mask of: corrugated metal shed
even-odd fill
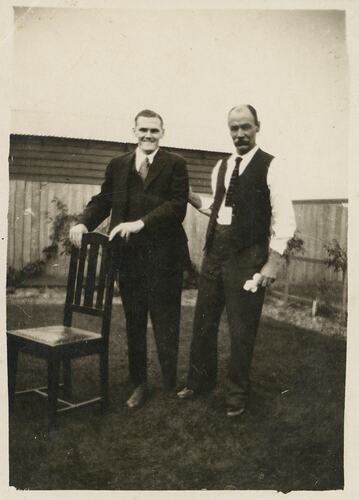
[[[10,143],[10,154],[9,158],[10,178],[15,179],[64,183],[91,184],[100,184],[107,164],[112,158],[126,153],[134,149],[136,144],[85,139],[65,138],[42,136],[12,135]],[[174,148],[163,148],[174,152],[186,158],[192,187],[199,192],[210,193],[210,175],[213,167],[219,159],[226,155],[226,153]]]

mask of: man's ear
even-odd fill
[[[261,131],[260,130],[260,127],[261,123],[259,122],[258,121],[257,128],[257,132]]]

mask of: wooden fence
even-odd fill
[[[328,199],[326,200],[298,200],[294,201],[294,206],[296,217],[297,227],[304,242],[305,254],[294,257],[294,261],[291,267],[291,276],[290,278],[292,282],[311,282],[324,278],[329,281],[341,281],[343,277],[341,272],[335,272],[332,268],[328,269],[324,261],[328,255],[324,246],[336,239],[342,248],[347,248],[348,203],[348,199]]]
[[[90,197],[98,192],[105,168],[110,158],[130,150],[134,145],[75,139],[22,136],[12,136],[10,151],[10,183],[8,224],[8,265],[18,269],[40,258],[42,250],[50,243],[51,220],[56,214],[55,197],[66,204],[70,214],[80,213]],[[305,254],[295,258],[291,267],[291,282],[312,282],[324,277],[328,280],[342,280],[341,274],[326,268],[323,260],[327,256],[323,246],[336,238],[341,245],[346,248],[347,228],[347,200],[295,200],[294,205],[298,229],[304,242]],[[194,190],[205,194],[210,192],[210,173],[216,162],[223,154],[214,152],[171,149],[187,158],[191,183]],[[189,239],[192,260],[198,267],[200,264],[205,230],[208,218],[189,207],[184,225]],[[47,274],[63,277],[66,267],[66,258],[61,256],[48,265]]]

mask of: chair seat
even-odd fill
[[[12,335],[50,346],[55,346],[81,342],[101,339],[101,335],[93,332],[73,327],[66,327],[62,325],[57,325],[53,326],[48,326],[36,328],[31,328],[8,331],[8,334]]]

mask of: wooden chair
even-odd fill
[[[83,235],[82,244],[80,249],[73,247],[70,262],[63,325],[24,329],[7,331],[9,409],[12,410],[14,402],[18,353],[25,352],[47,360],[47,387],[26,390],[18,393],[36,392],[48,398],[48,425],[50,431],[57,426],[57,413],[100,401],[103,412],[107,409],[109,401],[108,383],[109,379],[109,339],[114,281],[114,269],[112,255],[112,247],[107,237],[99,233],[88,233]],[[100,397],[74,404],[64,399],[58,399],[59,385],[63,385],[65,398],[70,398],[72,393],[71,370],[71,359],[94,354],[98,354],[100,358]],[[101,334],[77,328],[72,326],[73,313],[79,313],[101,317]],[[61,363],[63,367],[63,384],[59,384]],[[64,407],[58,409],[58,402],[63,403]]]

